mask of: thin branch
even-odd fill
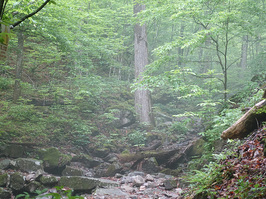
[[[241,58],[238,58],[232,62],[227,68],[228,69]]]
[[[19,21],[10,26],[11,30],[12,29],[17,26],[25,20],[31,17],[37,13],[43,8],[44,8],[44,6],[50,2],[50,0],[46,0],[38,9],[31,13],[25,16]]]

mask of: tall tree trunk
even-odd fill
[[[143,77],[142,76],[143,71],[144,73],[145,67],[148,63],[148,49],[147,42],[146,25],[144,24],[145,25],[136,24],[134,29],[135,37],[134,45],[135,53],[134,59],[135,63],[135,78],[139,81],[141,81]],[[135,91],[135,108],[137,115],[139,121],[149,126],[154,126],[155,124],[154,119],[152,115],[151,96],[149,91],[147,89],[143,88],[144,89],[139,89]],[[145,6],[135,2],[134,7],[134,13],[135,15],[143,10],[145,10]]]
[[[243,36],[242,41],[241,58],[240,66],[242,70],[245,70],[247,66],[247,59],[248,43],[248,35],[244,35],[246,36]]]
[[[177,63],[180,68],[183,64],[184,49],[183,49],[180,47],[178,47],[178,63]],[[181,22],[180,29],[180,38],[183,38],[184,36],[184,31],[185,27],[184,22]]]
[[[16,103],[19,98],[21,94],[21,81],[23,65],[23,58],[24,54],[23,50],[24,46],[24,36],[22,31],[20,30],[17,35],[18,37],[18,46],[17,59],[16,70],[15,79],[16,77],[14,88],[13,98],[13,102]]]

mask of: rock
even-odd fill
[[[44,149],[39,151],[39,154],[42,161],[43,159],[44,170],[50,173],[55,174],[61,174],[62,171],[67,164],[69,164],[72,158],[70,155],[66,155],[60,152],[57,148],[53,147],[52,148]]]
[[[104,188],[117,187],[118,185],[118,183],[113,181],[103,179],[91,178],[79,176],[62,176],[59,182],[59,186],[65,186],[74,189],[74,191],[80,192],[78,191],[88,192],[90,193],[92,189],[94,189],[97,187],[106,187]]]
[[[23,188],[24,188],[25,183],[25,179],[23,175],[17,172],[10,175],[10,186],[9,184],[10,188],[11,188],[16,191],[18,191],[22,189]]]
[[[137,175],[138,176],[133,176],[132,179],[133,185],[139,187],[145,183],[145,179],[141,176]]]
[[[82,154],[83,155],[74,156],[72,160],[72,162],[79,162],[83,163],[85,167],[90,168],[96,167],[100,165],[100,164],[104,162],[101,158],[96,158],[98,157],[92,158],[92,157],[88,155]]]
[[[14,158],[24,157],[25,155],[25,147],[24,147],[20,145],[16,145],[12,144],[13,145],[6,145],[2,152],[4,156]]]
[[[120,163],[116,162],[115,162],[109,166],[106,171],[104,175],[105,176],[116,176],[114,175],[122,170],[122,165]]]
[[[117,162],[118,160],[117,156],[115,155],[117,154],[112,153],[108,155],[104,158],[104,161],[110,163]]]
[[[114,197],[125,198],[123,197],[128,197],[130,196],[126,193],[121,191],[120,189],[116,188],[102,189],[104,188],[99,188],[95,191],[94,195],[101,196],[109,196],[113,198]]]
[[[26,176],[26,181],[28,181],[29,182],[34,180],[40,177],[44,172],[44,171],[40,169],[35,172],[31,173],[27,175]]]
[[[95,148],[93,152],[93,155],[96,157],[103,158],[107,156],[110,152],[110,149],[108,148]]]
[[[149,181],[153,182],[154,181],[154,177],[152,175],[148,174],[146,176],[146,180],[144,181]]]
[[[62,175],[65,176],[83,176],[83,171],[80,169],[68,166],[66,166],[66,168],[62,171]]]
[[[144,159],[143,163],[142,161],[142,170],[147,173],[157,173],[159,170],[158,164],[155,157],[153,157],[149,158]]]
[[[5,174],[0,175],[0,187],[6,187],[7,183],[8,183],[8,179],[9,177],[7,173],[3,173]]]
[[[128,174],[129,177],[140,175],[138,176],[143,176],[144,178],[145,174],[146,173],[139,171],[134,171]]]
[[[24,172],[31,172],[41,170],[43,170],[42,161],[34,159],[28,158],[19,158],[14,161],[16,161],[15,165],[15,169],[17,169]]]
[[[196,141],[195,142],[191,148],[186,152],[188,158],[192,157],[193,156],[200,156],[202,155],[204,151],[204,147],[205,141],[201,138]]]
[[[100,177],[98,178],[106,176],[106,172],[111,164],[106,162],[103,163],[98,166],[94,168],[95,177]]]
[[[0,169],[4,170],[9,168],[10,164],[10,159],[4,159],[0,161]]]
[[[58,179],[54,176],[50,175],[44,175],[42,176],[41,176],[39,180],[41,184],[48,186],[53,186],[57,184],[58,183]]]
[[[122,174],[118,173],[116,173],[115,176],[115,178],[122,178],[124,176]]]
[[[3,199],[8,199],[12,198],[11,195],[12,197],[11,191],[8,190],[1,187],[0,188],[0,198]]]
[[[121,189],[125,190],[126,192],[131,193],[134,191],[134,188],[126,184],[122,184],[124,185],[121,185]]]
[[[25,190],[30,193],[33,193],[37,190],[41,190],[45,188],[38,182],[34,181],[33,181],[31,182],[30,183],[26,185]]]
[[[171,190],[175,188],[177,188],[177,184],[176,180],[172,179],[168,179],[164,181],[163,184],[165,188],[165,190]]]

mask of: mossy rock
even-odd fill
[[[67,155],[60,152],[57,148],[53,147],[46,149],[44,149],[40,150],[39,153],[41,160],[43,160],[44,166],[46,168],[51,168],[62,167],[70,163],[70,162],[72,158],[70,155]]]
[[[0,198],[3,199],[10,199],[12,194],[11,195],[11,191],[9,190],[3,189],[5,188],[0,187]]]
[[[14,190],[18,191],[22,189],[22,187],[23,189],[25,184],[25,180],[23,176],[23,175],[17,172],[12,174],[11,173],[10,180],[10,187]]]
[[[45,175],[41,176],[39,180],[42,185],[51,186],[56,185],[58,183],[58,179],[54,176],[50,175]]]
[[[182,171],[182,169],[177,169],[173,170],[168,168],[166,168],[160,171],[160,172],[165,174],[175,176],[179,176]]]
[[[5,187],[8,181],[8,174],[6,173],[1,175],[0,176],[0,187]]]
[[[115,174],[120,172],[122,169],[122,165],[120,163],[116,162],[114,162],[114,163],[110,165],[107,169],[106,174],[105,172],[105,176],[115,176]]]
[[[187,153],[188,158],[189,157],[196,156],[200,156],[202,155],[204,151],[204,147],[205,141],[202,139],[198,139],[189,150]]]

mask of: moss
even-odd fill
[[[1,175],[0,176],[0,185],[1,187],[5,187],[8,181],[8,174],[6,173]]]
[[[71,161],[72,157],[68,155],[66,155],[62,153],[56,148],[52,147],[53,148],[50,148],[43,150],[40,151],[40,156],[41,158],[44,162],[45,167],[61,167],[65,165]]]
[[[168,168],[164,168],[166,169],[161,170],[161,174],[162,173],[169,175],[176,176],[180,175],[180,174],[182,171],[182,169],[177,169],[173,170]]]

